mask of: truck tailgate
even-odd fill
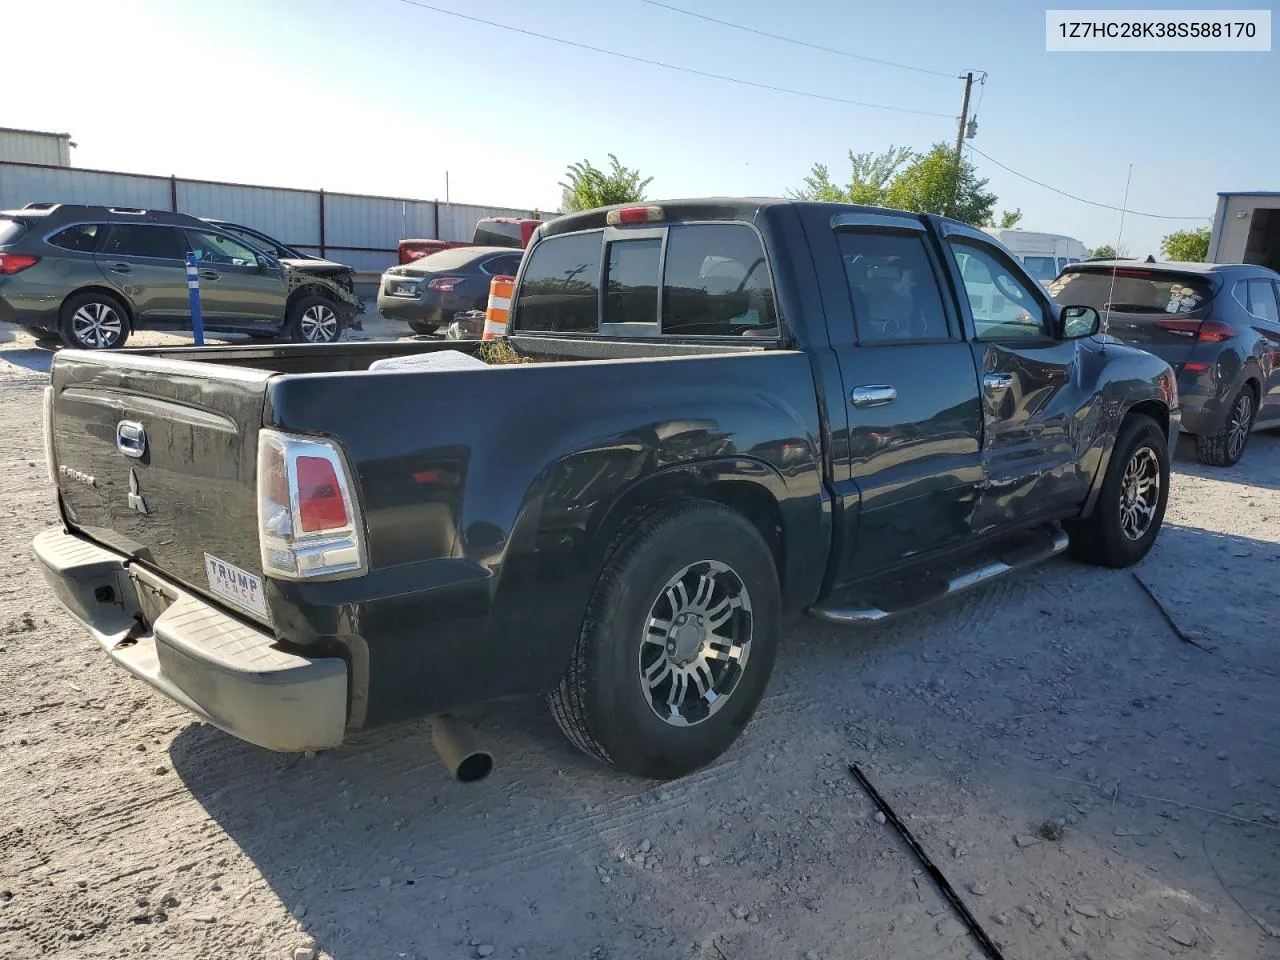
[[[222,562],[221,575],[235,574],[227,564],[261,577],[255,491],[256,449],[269,371],[118,353],[67,352],[59,355],[52,369],[52,453],[64,513],[70,526],[100,543],[157,569],[189,589],[225,602],[212,588],[205,555]],[[257,603],[239,606],[240,612],[267,620],[259,589]]]

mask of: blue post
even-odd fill
[[[194,345],[204,346],[204,335],[199,284],[198,265],[194,252],[189,251],[186,255],[186,273],[192,324]]]

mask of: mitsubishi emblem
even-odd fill
[[[137,474],[135,468],[131,468],[129,478],[128,507],[144,515],[148,515],[148,510],[145,499],[139,492],[139,483]]]

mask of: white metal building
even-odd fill
[[[1263,265],[1280,272],[1280,191],[1248,193],[1219,193],[1207,260],[1216,263],[1247,263]]]
[[[35,131],[0,127],[0,161],[39,164],[60,167],[70,167],[70,151],[72,144],[70,134]]]

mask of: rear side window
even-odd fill
[[[839,231],[837,235],[853,309],[858,343],[870,344],[946,339],[950,334],[936,278],[925,250],[922,237],[917,234],[852,231]]]
[[[135,224],[110,224],[101,253],[110,256],[131,256],[151,258],[181,260],[185,258],[185,244],[178,231],[170,227]]]
[[[72,251],[86,253],[91,253],[95,251],[104,232],[104,226],[100,224],[78,224],[67,228],[50,237],[48,243]]]
[[[599,284],[602,237],[600,230],[549,238],[536,245],[529,256],[516,305],[516,326],[520,331],[594,333],[597,329]]]
[[[658,319],[658,304],[661,246],[661,238],[616,241],[609,243],[608,266],[604,312],[604,323],[656,323]]]
[[[1174,314],[1198,316],[1208,308],[1210,297],[1209,286],[1201,279],[1133,268],[1120,268],[1115,270],[1069,270],[1048,287],[1049,292],[1059,304],[1091,306],[1100,311],[1135,314]]]
[[[26,229],[24,225],[18,221],[6,218],[0,218],[0,246],[4,246],[15,241],[25,233]]]
[[[1248,281],[1249,310],[1252,315],[1274,323],[1280,323],[1280,309],[1277,304],[1275,290],[1270,281],[1259,279]]]
[[[513,276],[518,272],[521,256],[499,256],[486,261],[482,265],[484,271],[491,275],[498,276]]]
[[[737,336],[775,330],[778,324],[770,276],[761,242],[754,230],[744,224],[675,224],[668,229],[663,297],[662,330],[664,334],[688,336]]]

